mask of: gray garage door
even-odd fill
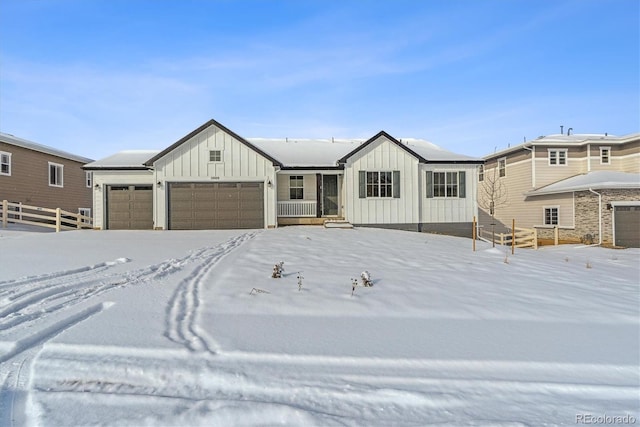
[[[640,247],[640,205],[638,206],[615,206],[614,209],[615,239],[615,243],[617,246],[630,247]]]
[[[113,186],[107,186],[107,229],[153,229],[153,208],[152,204],[153,198],[152,189],[152,185],[129,185]]]
[[[169,183],[169,229],[180,230],[230,229],[264,228],[264,184],[253,182],[247,183],[233,182],[231,183]]]

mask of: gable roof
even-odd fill
[[[221,124],[213,119],[211,119],[205,123],[170,146],[163,150],[148,160],[143,164],[146,166],[152,166],[155,162],[180,146],[189,140],[209,127],[214,126],[226,133],[230,135],[241,143],[272,162],[274,166],[282,166],[280,162],[246,140]]]
[[[125,150],[107,157],[87,164],[83,166],[84,169],[89,170],[147,170],[151,168],[144,164],[151,158],[160,152],[157,150]]]
[[[82,163],[92,162],[94,160],[73,154],[60,150],[23,139],[10,134],[0,133],[0,142],[39,152],[66,159]]]
[[[640,188],[640,174],[616,171],[594,171],[571,177],[525,193],[525,196],[535,196],[551,194],[556,194],[593,189],[619,189]]]
[[[346,163],[349,158],[356,154],[381,137],[385,138],[417,159],[421,163],[462,163],[483,164],[484,160],[454,153],[440,147],[427,141],[416,139],[399,140],[393,137],[385,131],[381,131],[338,160],[338,163],[342,164]]]

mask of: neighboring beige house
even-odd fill
[[[542,137],[495,153],[485,157],[485,164],[479,172],[479,189],[480,225],[488,229],[491,223],[490,210],[490,198],[494,194],[494,207],[498,230],[509,228],[515,218],[516,227],[536,228],[540,240],[553,239],[556,226],[560,242],[569,243],[590,243],[631,247],[640,247],[640,133],[619,137],[610,135],[582,134],[561,134]]]
[[[426,141],[414,139],[399,140],[382,131],[367,140],[319,140],[244,138],[214,120],[210,120],[162,151],[132,151],[122,152],[86,165],[85,169],[94,173],[94,226],[104,229],[193,229],[268,228],[292,224],[321,224],[330,220],[347,222],[353,225],[393,228],[471,236],[473,218],[477,213],[477,169],[483,160],[452,153]]]
[[[0,200],[6,200],[10,202],[46,208],[60,208],[70,212],[81,213],[87,216],[91,216],[92,197],[92,174],[83,170],[83,165],[93,160],[29,141],[4,133],[0,133]]]

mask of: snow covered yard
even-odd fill
[[[621,425],[626,421],[640,422],[639,404],[640,382],[640,251],[566,246],[509,252],[483,243],[472,253],[470,240],[436,235],[373,229],[327,229],[316,227],[289,227],[270,230],[183,232],[100,232],[32,233],[0,229],[0,425],[221,425],[290,425],[294,426],[391,425],[508,426],[568,425],[595,420]],[[357,287],[352,297],[351,278],[358,279],[363,269],[371,272],[373,288]],[[271,279],[273,265],[284,260],[283,278]]]

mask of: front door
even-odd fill
[[[338,175],[322,175],[322,216],[338,216]]]

